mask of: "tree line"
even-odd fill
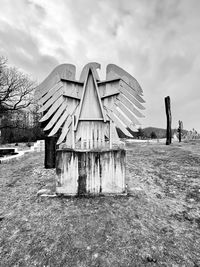
[[[43,138],[43,134],[40,128],[39,119],[39,114],[37,113],[38,107],[36,103],[34,103],[34,91],[36,86],[36,82],[31,80],[29,76],[20,71],[16,68],[8,66],[8,61],[5,57],[1,56],[0,59],[0,143],[25,142],[30,142],[39,139]]]

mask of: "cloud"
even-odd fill
[[[9,63],[15,63],[14,65],[18,66],[21,70],[31,75],[35,79],[39,79],[37,78],[42,76],[47,74],[47,70],[51,71],[51,69],[55,67],[58,63],[57,59],[49,55],[45,55],[40,53],[39,46],[38,42],[32,38],[29,34],[21,30],[12,27],[6,23],[1,22],[2,27],[0,29],[0,36],[2,37],[0,40],[0,53],[5,56],[9,59]]]
[[[178,119],[183,120],[185,127],[190,128],[197,127],[200,131],[200,126],[197,122],[195,115],[193,121],[190,114],[200,114],[199,86],[200,56],[199,50],[200,36],[199,32],[200,22],[199,12],[200,6],[200,1],[196,0],[150,0],[125,1],[121,0],[56,0],[21,0],[17,1],[7,0],[1,0],[0,21],[0,53],[8,56],[9,62],[29,73],[41,81],[45,78],[58,63],[74,63],[78,68],[77,78],[83,65],[91,61],[96,61],[102,64],[101,78],[105,79],[105,66],[110,63],[117,64],[132,74],[139,82],[143,88],[146,105],[146,117],[143,121],[144,126],[150,125],[165,127],[164,97],[170,95],[173,105],[174,125]],[[183,107],[189,107],[186,111]]]

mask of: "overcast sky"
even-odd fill
[[[60,63],[71,63],[77,65],[77,80],[81,69],[86,63],[95,61],[101,64],[100,78],[105,79],[105,69],[107,64],[112,63],[119,65],[135,77],[143,89],[146,109],[144,113],[145,118],[141,120],[142,127],[151,126],[166,128],[166,119],[164,101],[164,96],[171,96],[172,127],[178,127],[178,119],[183,121],[184,128],[189,130],[194,128],[200,132],[200,0],[63,0],[0,0],[0,55],[7,57],[10,64],[31,75],[32,78],[40,82]]]

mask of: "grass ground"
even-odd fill
[[[0,266],[4,267],[11,266],[50,266],[54,267],[61,266],[77,266],[81,267],[100,266],[104,267],[131,266],[200,266],[200,143],[194,142],[168,145],[161,144],[127,144],[127,164],[126,173],[129,195],[121,197],[71,198],[46,198],[37,196],[37,191],[43,187],[54,189],[54,170],[44,170],[43,165],[44,153],[29,153],[18,161],[0,165]]]

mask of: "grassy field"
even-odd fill
[[[53,267],[62,266],[77,266],[81,267],[100,266],[104,267],[133,266],[200,266],[200,143],[195,141],[189,143],[173,144],[169,147],[162,144],[127,144],[127,163],[126,174],[129,196],[85,198],[48,198],[37,196],[37,191],[42,188],[49,188],[54,189],[54,170],[45,170],[43,167],[44,153],[31,153],[15,162],[0,165],[0,266],[4,267],[11,266],[49,266]]]

